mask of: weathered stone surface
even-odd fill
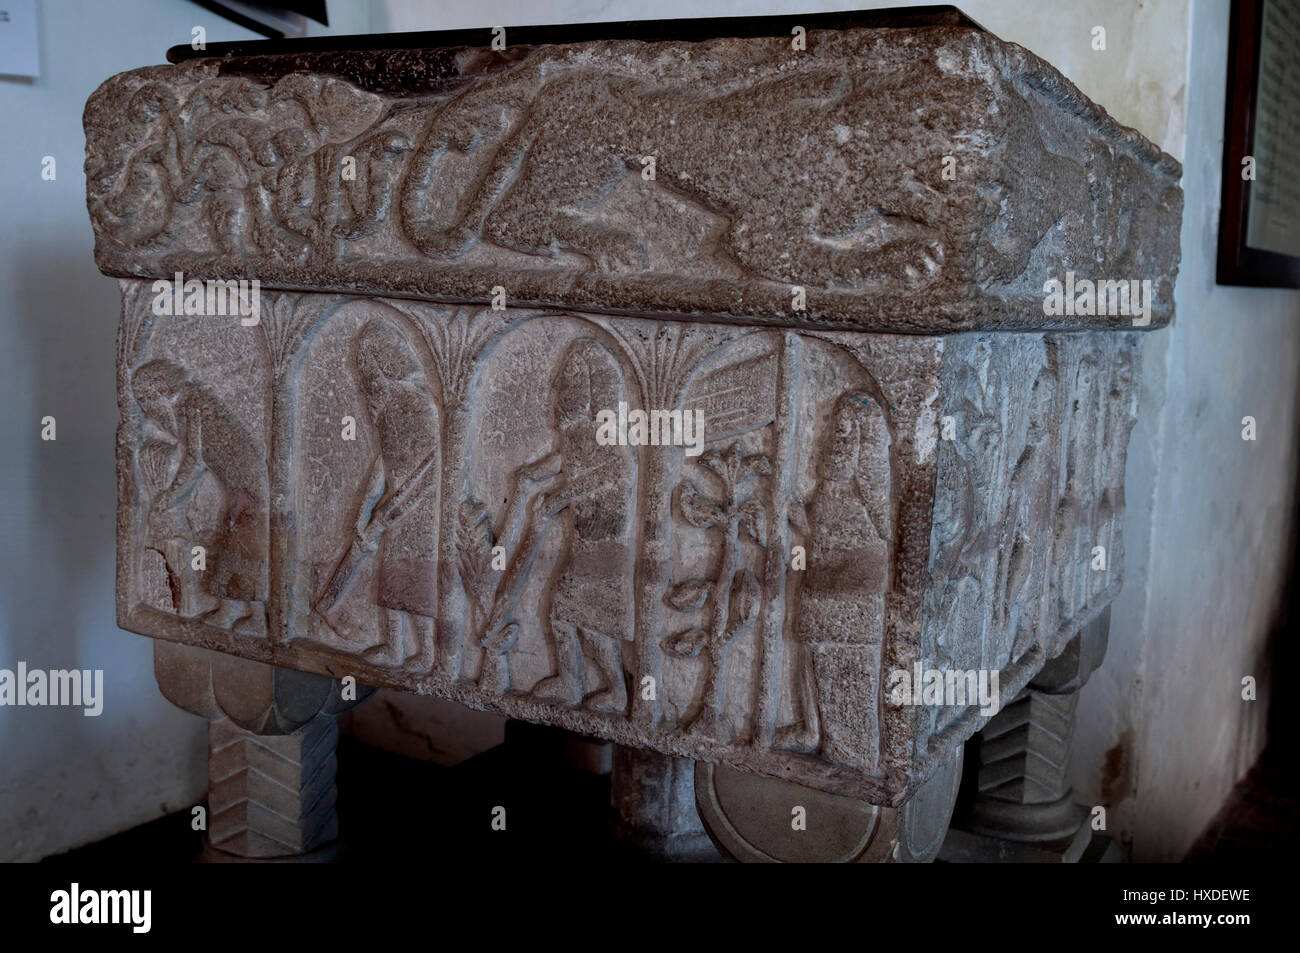
[[[380,689],[371,701],[345,714],[340,720],[340,731],[374,747],[407,757],[424,760],[443,766],[454,766],[502,744],[505,738],[506,719],[493,713],[475,710],[431,696],[418,696],[395,690]]]
[[[1171,319],[1181,201],[1177,163],[1114,122],[1043,62],[976,29],[948,27],[811,31],[806,52],[784,37],[651,42],[616,40],[510,49],[369,53],[383,82],[339,78],[340,55],[203,60],[127,73],[106,82],[86,106],[88,199],[101,268],[124,279],[118,355],[118,622],[135,632],[276,667],[430,695],[677,758],[695,759],[894,809],[946,772],[989,715],[972,700],[913,704],[890,693],[899,673],[985,671],[1010,700],[1113,598],[1121,580],[1124,453],[1137,404],[1136,335],[1130,315],[1045,315],[1044,282],[1065,279],[1152,281],[1151,328]],[[188,277],[262,281],[258,319],[156,314],[152,281]],[[163,684],[180,705],[260,731],[303,722],[280,689],[245,711]],[[676,440],[601,440],[604,413],[685,420]]]
[[[887,673],[914,667],[1000,670],[1004,698],[1018,690],[1056,647],[1114,595],[1124,448],[1132,419],[1134,334],[882,336],[450,307],[406,301],[264,293],[261,324],[245,328],[237,318],[154,317],[146,283],[127,283],[123,337],[136,343],[121,396],[121,624],[134,630],[294,668],[430,694],[676,755],[719,760],[837,792],[898,803],[980,723],[975,707],[895,706],[884,691]],[[702,414],[700,455],[680,446],[603,446],[595,440],[600,410],[683,409]],[[188,557],[195,544],[209,550],[210,568],[194,574]],[[1094,544],[1107,547],[1109,569],[1090,569]]]
[[[977,328],[1078,328],[1128,325],[1127,316],[1045,316],[1043,283],[1071,272],[1091,280],[1152,280],[1152,325],[1171,319],[1181,204],[1178,164],[1133,131],[1119,126],[1045,62],[976,28],[811,30],[805,50],[793,50],[789,35],[654,43],[620,40],[492,50],[467,48],[194,61],[121,73],[93,94],[86,109],[88,199],[100,268],[117,276],[157,277],[179,271],[293,287],[481,302],[499,285],[521,306],[830,328],[938,332]],[[359,75],[391,76],[395,69],[439,81],[363,88]],[[793,311],[791,286],[806,288],[806,310]],[[642,160],[654,156],[653,179]]]

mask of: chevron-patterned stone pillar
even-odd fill
[[[336,789],[338,727],[335,717],[319,716],[290,735],[264,736],[245,730],[224,717],[209,723],[209,844],[216,849],[247,858],[265,858],[305,854],[332,841],[337,836]]]
[[[1085,809],[1075,802],[1068,778],[1080,690],[1105,655],[1109,622],[1109,607],[1096,620],[1084,627],[1057,657],[1048,662],[1031,683],[986,724],[978,736],[978,761],[970,765],[975,773],[968,805],[959,812],[959,829],[950,834],[946,859],[1000,859],[1077,861],[1083,857],[1093,840]]]
[[[227,655],[203,648],[160,641],[155,643],[155,677],[163,694],[174,704],[209,721],[209,786],[206,860],[282,858],[306,855],[334,840],[338,832],[335,783],[338,715],[370,696],[373,690],[342,677],[336,680]]]
[[[981,731],[978,773],[978,794],[972,806],[970,828],[979,832],[1016,841],[1053,843],[1070,840],[1078,830],[1085,812],[1073,802],[1067,776],[1079,692],[1053,694],[1029,687]]]

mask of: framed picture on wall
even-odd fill
[[[1300,160],[1300,0],[1233,0],[1231,21],[1217,279],[1220,284],[1300,288],[1300,175],[1295,164]]]

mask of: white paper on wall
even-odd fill
[[[38,38],[36,22],[35,0],[0,0],[0,75],[39,76]]]

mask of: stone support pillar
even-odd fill
[[[337,767],[338,715],[369,694],[365,686],[356,689],[327,678],[228,656],[199,648],[159,641],[155,645],[155,674],[162,693],[177,706],[209,720],[206,860],[303,858],[327,848],[338,834],[335,780]]]
[[[1094,837],[1089,810],[1076,803],[1067,779],[1076,726],[1076,708],[1083,685],[1101,663],[1106,650],[1109,624],[1109,607],[1068,642],[1061,653],[1047,663],[1015,700],[989,721],[977,736],[978,759],[970,803],[964,806],[944,848],[944,858],[956,861],[1016,860],[1034,862],[1077,862],[1086,858],[1111,858],[1117,851],[1107,839]]]
[[[689,759],[662,755],[653,751],[616,746],[611,775],[611,799],[616,835],[621,842],[655,860],[712,862],[719,858],[696,811],[695,763]]]

